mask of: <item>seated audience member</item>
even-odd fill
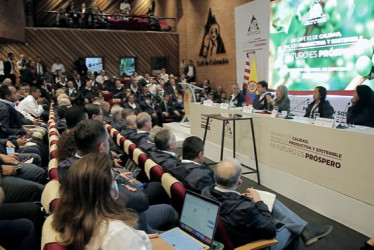
[[[149,80],[149,84],[147,86],[150,93],[155,96],[156,94],[157,96],[157,88],[159,87],[158,83],[155,79],[151,78]]]
[[[173,103],[170,99],[170,94],[166,93],[164,93],[163,98],[158,107],[158,115],[161,122],[162,123],[166,122],[167,119],[171,119],[176,121],[180,121],[180,117],[181,117],[180,113],[176,110]]]
[[[305,246],[309,246],[321,238],[330,233],[333,227],[329,225],[318,227],[314,227],[310,225],[276,199],[271,213],[267,206],[261,199],[257,191],[250,188],[246,189],[246,194],[242,195],[235,190],[242,184],[241,175],[241,163],[234,159],[228,159],[220,162],[217,166],[215,173],[215,185],[206,188],[202,191],[202,195],[221,202],[220,216],[233,243],[234,248],[256,240],[274,238],[280,242],[276,245],[269,248],[272,249],[299,249],[299,235],[304,242]],[[277,230],[275,226],[276,223],[281,223],[285,226],[281,229]]]
[[[40,89],[39,89],[35,87],[31,87],[30,91],[30,95],[29,95],[20,102],[16,109],[20,112],[28,119],[32,121],[35,118],[39,118],[44,110],[42,104],[43,106],[43,98],[40,97],[41,93]]]
[[[4,192],[0,186],[0,245],[8,249],[27,249],[34,250],[40,249],[40,245],[38,243],[37,237],[40,236],[41,228],[42,224],[44,220],[40,207],[32,203],[27,202],[23,203],[12,203],[2,204],[4,197]],[[38,227],[37,231],[34,227]]]
[[[161,127],[157,125],[155,126],[153,126],[150,132],[148,139],[148,141],[140,146],[139,148],[150,157],[149,154],[151,152],[156,150],[157,149],[155,144],[154,141],[155,137],[158,132],[162,130],[162,127]]]
[[[65,75],[61,75],[59,81],[56,82],[56,87],[55,87],[56,89],[65,88],[67,87],[67,82],[66,77]]]
[[[210,82],[209,80],[204,80],[202,87],[205,91],[207,94],[211,93],[211,89]]]
[[[112,163],[108,156],[103,153],[91,153],[76,161],[70,168],[61,184],[60,191],[60,201],[59,206],[54,214],[54,219],[52,223],[53,228],[61,234],[61,242],[65,247],[73,249],[152,249],[148,236],[144,231],[135,230],[137,215],[125,208],[123,200],[120,196],[119,190],[112,168],[111,170]]]
[[[105,99],[103,95],[103,91],[101,90],[96,90],[95,92],[95,96],[93,102],[101,102],[105,101]]]
[[[374,127],[374,99],[373,90],[369,86],[365,85],[358,85],[355,90],[353,98],[351,100],[352,106],[348,108],[347,117],[347,124],[363,125],[362,126]]]
[[[103,101],[102,103],[101,101],[101,105],[103,112],[103,121],[108,122],[106,123],[110,123],[113,120],[111,116],[110,117],[110,113],[111,107],[109,103],[105,101]]]
[[[31,135],[31,131],[26,128],[22,128],[23,124],[18,112],[15,108],[14,102],[17,101],[17,96],[15,87],[5,85],[0,87],[0,120],[1,134],[1,138],[7,138],[10,136],[25,136],[25,134],[28,139]]]
[[[67,110],[66,115],[66,119],[67,131],[61,135],[57,145],[58,150],[57,152],[57,156],[58,162],[61,162],[75,154],[74,128],[80,121],[88,119],[88,116],[86,112],[84,107],[80,106],[75,106]]]
[[[169,169],[169,173],[173,175],[177,179],[182,182],[186,189],[188,189],[197,193],[201,193],[202,189],[206,187],[210,186],[214,184],[214,180],[213,171],[204,162],[204,147],[203,143],[201,139],[195,136],[192,136],[185,139],[183,143],[182,156],[182,160],[176,167]]]
[[[123,104],[123,108],[128,109],[134,110],[133,111],[135,115],[136,113],[136,115],[140,113],[141,112],[140,107],[140,105],[139,104],[135,102],[135,98],[133,94],[132,94],[128,96],[128,101]]]
[[[63,106],[58,106],[57,111],[58,119],[57,117],[56,127],[58,130],[60,134],[60,135],[64,133],[68,128],[67,129],[66,118],[66,113],[68,109],[66,106],[62,105]]]
[[[122,114],[123,108],[117,105],[116,105],[111,108],[111,115],[113,119],[113,120],[110,124],[111,126],[119,131],[121,131],[126,128],[126,123],[123,119],[122,121]]]
[[[272,110],[273,108],[277,106],[278,108],[278,112],[280,112],[285,111],[290,112],[290,101],[288,97],[288,90],[286,86],[282,85],[281,85],[277,87],[276,92],[276,98],[273,100],[270,95],[266,95],[267,102],[268,106],[268,108]]]
[[[102,86],[103,86],[105,81],[106,81],[110,79],[106,76],[106,72],[107,71],[103,70],[99,73],[101,74],[97,76],[95,80]]]
[[[153,227],[158,229],[174,221],[174,211],[171,206],[165,204],[149,206],[149,203],[154,204],[156,199],[163,200],[164,191],[160,183],[150,182],[144,190],[131,187],[132,183],[127,179],[130,177],[130,173],[125,173],[120,175],[125,178],[124,180],[116,178],[116,182],[121,182],[118,184],[120,193],[124,193],[124,197],[126,197],[126,206],[140,213],[144,212],[147,218],[145,224],[143,221],[142,227],[149,233],[154,231]],[[101,122],[96,120],[84,120],[77,125],[74,130],[74,140],[76,149],[76,153],[58,164],[58,169],[59,181],[63,184],[66,180],[66,174],[73,163],[90,153],[102,153],[109,154],[109,135]],[[120,185],[120,183],[124,183],[126,185]],[[112,160],[112,165],[115,163]],[[153,217],[157,214],[156,218]]]
[[[19,160],[19,156],[16,152],[8,155],[0,154],[0,163],[1,185],[3,189],[5,194],[5,198],[4,203],[25,202],[29,202],[40,201],[42,190],[43,192],[44,186],[39,184],[45,177],[45,170],[33,164],[25,163],[21,163]]]
[[[103,119],[103,113],[101,105],[95,104],[90,103],[85,105],[85,109],[87,113],[88,117],[88,119],[92,119],[102,121]]]
[[[176,90],[178,94],[181,94],[181,89],[182,87],[178,84],[176,84],[176,82],[174,78],[170,78],[169,84],[168,82],[165,86],[165,88],[167,93],[173,95],[175,95]]]
[[[75,87],[73,81],[68,81],[67,86],[68,87],[65,91],[65,93],[69,98],[72,104],[79,104],[80,102],[80,93]]]
[[[137,133],[135,134],[130,138],[129,139],[139,147],[140,146],[148,141],[149,133],[152,128],[152,121],[151,117],[148,113],[144,112],[142,112],[138,114],[136,120],[137,129]]]
[[[133,114],[135,114],[133,110],[131,109],[129,109],[123,108],[122,113],[122,118],[125,122],[127,117],[127,116]]]
[[[153,99],[153,98],[152,94],[150,94],[145,96],[145,101],[140,103],[140,108],[142,112],[145,112],[149,114],[152,118],[152,123],[156,125],[160,125],[157,113],[156,111],[158,108]]]
[[[220,103],[225,103],[229,101],[226,96],[226,92],[223,91],[221,94],[221,97],[217,99],[215,99],[215,102]]]
[[[47,81],[46,80],[42,80],[40,89],[41,93],[41,97],[47,99],[50,103],[51,99],[51,98],[53,94],[51,86],[51,84],[47,83]]]
[[[112,97],[115,98],[119,98],[121,99],[126,98],[125,88],[123,87],[121,82],[120,80],[116,80],[115,83],[115,87],[112,91]]]
[[[54,64],[53,65],[52,63],[51,72],[56,75],[59,72],[65,73],[65,69],[64,64],[61,63],[60,58],[57,57]]]
[[[155,162],[162,167],[162,168],[165,172],[169,172],[171,168],[175,168],[180,161],[177,157],[174,151],[176,147],[176,141],[175,136],[170,129],[163,129],[157,133],[154,139],[154,143],[156,147],[156,150],[154,150],[147,152],[148,156]]]
[[[126,128],[121,131],[120,133],[126,138],[132,140],[133,136],[137,134],[137,129],[136,122],[137,116],[134,114],[130,115],[129,114],[126,118]]]
[[[327,118],[333,118],[334,110],[330,103],[326,98],[327,94],[327,90],[323,87],[319,86],[315,88],[313,95],[313,102],[309,104],[306,110],[306,114],[303,116],[306,117],[313,118],[313,114],[315,113],[319,113],[320,117]]]
[[[138,85],[138,81],[135,79],[131,80],[131,81],[130,85],[126,86],[127,89],[128,87],[131,91],[131,95],[132,93],[136,98],[141,92],[141,90],[139,86]]]
[[[24,85],[20,85],[20,84],[16,86],[17,97],[18,101],[22,101],[27,95],[26,91],[26,87]]]
[[[95,91],[92,86],[92,81],[87,81],[86,83],[86,87],[82,89],[81,94],[81,98],[84,103],[91,103],[92,101],[95,97]]]
[[[185,114],[184,105],[183,99],[183,95],[182,94],[178,94],[177,100],[176,101],[174,105],[176,112],[177,110],[180,115],[180,119],[181,117],[182,119]]]
[[[241,93],[237,84],[233,84],[232,87],[232,95],[231,95],[229,100],[230,106],[237,107],[242,107],[242,103],[245,103],[246,101],[246,100],[245,96]]]
[[[266,96],[271,94],[268,91],[268,83],[265,81],[259,81],[257,84],[257,89],[258,93],[255,97],[254,101],[253,102],[253,108],[257,110],[262,110],[267,109],[267,100]]]
[[[169,80],[169,76],[166,72],[166,70],[167,69],[163,68],[162,67],[160,75],[161,79],[162,79],[166,82],[170,81]]]

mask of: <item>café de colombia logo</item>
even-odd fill
[[[258,22],[255,16],[253,15],[249,25],[248,31],[248,35],[253,35],[260,34],[261,32],[259,27]]]
[[[317,24],[318,23],[322,23],[327,21],[326,15],[323,12],[323,10],[320,2],[322,1],[320,0],[312,0],[310,8],[306,18],[304,21],[304,24],[305,26]]]

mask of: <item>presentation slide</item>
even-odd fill
[[[120,61],[120,75],[123,76],[132,76],[136,70],[136,58],[130,57],[132,58],[121,58]]]
[[[357,85],[364,84],[374,88],[373,58],[374,36],[374,0],[279,0],[271,2],[269,78],[270,88],[283,84],[293,91],[307,91],[312,90],[317,86],[323,86],[330,90],[339,91],[354,90]]]
[[[96,72],[99,73],[103,70],[103,61],[102,57],[86,57],[85,60],[86,65],[89,70],[91,70],[92,73]]]

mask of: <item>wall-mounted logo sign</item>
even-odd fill
[[[205,25],[203,38],[199,55],[200,57],[209,58],[213,56],[226,53],[225,47],[220,33],[220,27],[216,20],[215,16],[212,13],[211,9],[209,9],[208,19]],[[224,64],[228,64],[228,58],[223,58],[218,60],[208,60],[198,61],[197,64],[199,66],[204,66]]]

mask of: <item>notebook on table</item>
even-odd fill
[[[220,203],[187,190],[180,219],[179,226],[170,230],[160,234],[160,238],[164,240],[167,245],[179,250],[190,249],[209,249],[213,241],[220,209]],[[154,249],[162,249],[162,245],[159,241],[157,247],[153,245]]]

